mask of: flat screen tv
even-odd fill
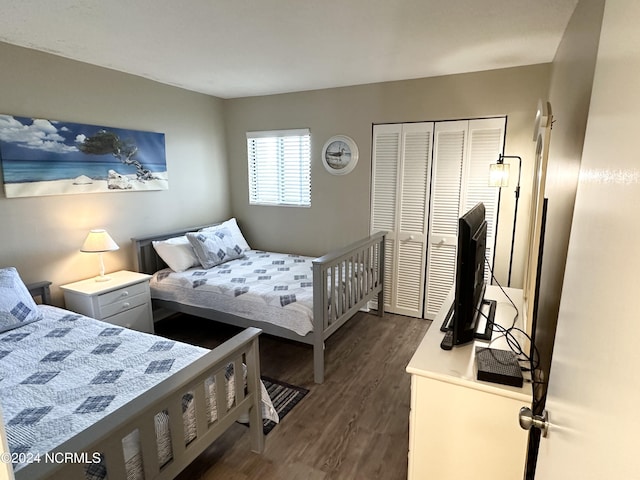
[[[479,313],[482,306],[486,283],[484,276],[484,269],[487,234],[487,223],[485,219],[485,206],[479,203],[459,218],[458,226],[457,253],[455,284],[455,294],[453,308],[453,317],[450,327],[453,331],[453,345],[459,345],[470,342],[476,338],[483,338],[488,333],[490,339],[491,329],[488,321],[484,332],[477,332],[479,321]]]

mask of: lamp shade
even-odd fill
[[[98,253],[118,250],[120,248],[116,243],[104,229],[94,229],[89,232],[80,250],[82,252]]]
[[[489,179],[489,186],[500,187],[507,187],[509,184],[510,171],[509,164],[501,163],[490,164]]]

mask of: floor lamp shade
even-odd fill
[[[506,187],[509,185],[510,173],[510,165],[503,163],[496,163],[490,165],[489,180],[489,186],[498,187]]]
[[[105,270],[102,255],[105,252],[114,251],[119,249],[119,247],[105,229],[94,229],[89,232],[80,250],[81,252],[92,253],[96,253],[99,255],[100,269],[99,277],[96,277],[96,281],[106,281],[110,279],[108,276],[105,276]]]

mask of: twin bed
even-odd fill
[[[373,235],[339,251],[317,258],[251,250],[243,239],[229,243],[229,236],[241,236],[234,220],[219,224],[133,239],[139,272],[154,274],[151,284],[154,306],[241,326],[244,330],[215,349],[209,350],[108,324],[49,305],[49,281],[26,287],[13,267],[0,270],[0,402],[8,450],[1,459],[11,461],[16,479],[172,479],[236,421],[248,421],[252,450],[261,454],[264,448],[263,417],[278,422],[277,414],[260,379],[258,337],[261,332],[313,345],[315,382],[324,381],[324,341],[371,300],[383,304],[384,233]],[[170,269],[158,253],[177,244],[179,255],[170,259],[174,269]],[[189,257],[192,246],[215,265],[199,265]],[[193,241],[187,246],[182,238],[189,235]],[[206,252],[213,238],[215,248]],[[39,297],[43,305],[36,305],[33,299]]]
[[[156,235],[133,238],[136,263],[139,272],[153,275],[151,282],[151,295],[155,309],[162,308],[172,312],[181,312],[246,328],[252,326],[260,328],[264,333],[312,345],[314,364],[314,379],[316,383],[324,383],[324,342],[359,310],[367,307],[370,301],[383,305],[383,295],[385,232],[377,233],[329,254],[316,258],[292,254],[268,252],[250,249],[233,218],[219,224],[195,227]],[[220,248],[230,253],[231,258],[214,265],[207,264]],[[183,256],[194,246],[196,260],[185,262]],[[216,232],[224,232],[223,237],[232,239],[224,245],[215,236]],[[182,252],[176,257],[165,250],[169,248]],[[383,309],[378,307],[378,315],[383,316]],[[217,242],[206,245],[212,238]],[[168,268],[167,263],[179,265]]]
[[[0,269],[0,296],[5,305],[0,312],[0,363],[0,401],[9,451],[1,456],[4,463],[11,460],[16,480],[55,479],[172,479],[199,455],[235,421],[248,419],[252,450],[261,454],[264,446],[262,414],[277,422],[277,415],[260,379],[258,343],[259,329],[248,328],[212,351],[105,323],[55,307],[35,304],[14,269]],[[33,297],[49,298],[48,281],[29,288]]]

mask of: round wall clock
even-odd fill
[[[343,135],[334,135],[324,145],[322,151],[322,160],[325,167],[331,174],[338,175],[346,174],[352,171],[356,166],[358,159],[358,148],[355,142],[350,137]]]

